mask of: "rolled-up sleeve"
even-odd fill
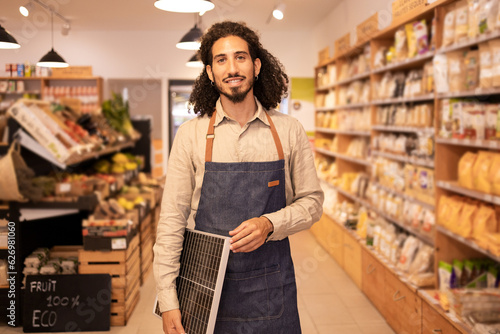
[[[287,206],[276,212],[263,215],[271,221],[274,227],[274,231],[268,239],[268,241],[279,240],[298,232],[309,228],[320,219],[323,211],[322,204],[323,206],[324,195],[318,179],[314,163],[314,159],[310,143],[305,131],[302,126],[298,121],[294,121],[291,126],[289,139],[290,145],[290,153],[288,165],[292,196],[287,196]]]
[[[158,224],[156,242],[154,246],[154,258],[153,269],[156,282],[156,288],[161,313],[167,311],[179,308],[175,282],[179,272],[179,260],[182,248],[184,233],[191,208],[191,203],[195,182],[195,172],[191,157],[192,153],[190,139],[188,135],[181,125],[176,135],[169,158],[160,216]]]

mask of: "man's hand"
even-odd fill
[[[162,313],[163,325],[163,330],[165,334],[185,334],[185,332],[181,322],[181,314],[179,309],[174,309],[176,310],[167,311]]]
[[[253,218],[243,222],[235,229],[229,232],[231,237],[230,241],[231,245],[230,248],[234,253],[243,252],[250,252],[260,247],[266,240],[269,233],[273,231],[274,228],[271,222],[265,217],[260,217],[258,218]]]

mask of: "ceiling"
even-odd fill
[[[195,24],[196,14],[173,13],[160,10],[154,7],[154,0],[41,0],[71,21],[71,31],[84,30],[187,30]],[[216,5],[215,9],[206,13],[201,20],[201,27],[204,29],[215,22],[227,19],[247,22],[249,26],[256,29],[260,32],[306,31],[311,29],[335,8],[342,0],[211,0]],[[34,26],[40,30],[50,30],[50,15],[40,6],[35,4],[35,11],[28,18],[22,17],[18,10],[19,6],[28,3],[29,0],[1,0],[0,23],[9,31],[28,29]],[[286,3],[285,17],[282,21],[272,20],[268,21],[273,8],[280,2]],[[54,24],[55,28],[62,25],[63,21],[54,16]]]

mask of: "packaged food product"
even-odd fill
[[[408,56],[408,47],[406,39],[406,33],[404,27],[399,29],[398,29],[395,34],[395,58],[398,62],[399,61],[406,59]]]
[[[456,225],[461,215],[464,204],[464,201],[462,200],[455,199],[450,202],[449,216],[444,219],[449,219],[448,228],[452,231],[456,231],[457,229]]]
[[[451,99],[450,102],[450,107],[452,110],[451,114],[452,116],[451,127],[452,137],[461,139],[464,138],[464,110],[463,106],[464,106],[466,102],[458,99]]]
[[[479,0],[467,0],[468,4],[468,37],[470,38],[474,38],[478,35],[479,31],[478,26],[478,18]]]
[[[497,40],[493,40],[489,41],[489,45],[491,50],[492,76],[492,86],[496,87],[500,87],[500,39],[495,39]]]
[[[491,184],[489,181],[490,168],[492,164],[494,155],[490,152],[486,151],[480,151],[476,160],[473,167],[472,172],[474,189],[487,193],[491,193]]]
[[[416,40],[416,45],[417,53],[420,55],[427,53],[429,50],[429,39],[427,25],[425,20],[421,20],[414,23],[413,26],[414,35]]]
[[[453,260],[452,269],[452,274],[450,280],[450,284],[451,288],[460,288],[461,286],[460,280],[464,269],[464,262],[456,259]]]
[[[444,46],[448,46],[454,43],[455,37],[455,12],[454,8],[453,8],[446,13],[444,20],[444,25],[443,38],[442,45]]]
[[[465,102],[462,104],[463,124],[464,122],[463,136],[464,138],[475,139],[484,139],[485,131],[485,112],[483,104],[478,103],[474,102]]]
[[[406,37],[407,42],[408,46],[407,45],[408,53],[408,58],[411,58],[417,55],[417,39],[415,34],[414,27],[413,23],[409,23],[405,25]]]
[[[450,138],[452,135],[452,120],[453,110],[451,107],[450,99],[444,99],[442,100],[441,101],[441,123],[440,136],[444,138]]]
[[[448,74],[449,86],[450,92],[459,92],[465,90],[466,82],[466,75],[465,64],[464,60],[465,56],[463,51],[455,51],[447,54]]]
[[[498,232],[498,228],[497,223],[495,211],[491,206],[485,205],[480,205],[479,209],[475,217],[473,224],[473,238],[479,241],[490,233],[494,233]]]
[[[468,37],[468,26],[469,22],[468,15],[468,5],[466,0],[461,0],[456,3],[455,22],[455,32],[454,41],[455,43],[459,42]]]
[[[485,33],[489,33],[493,31],[495,27],[496,20],[496,16],[498,9],[498,0],[479,0],[478,19],[478,28],[480,34]]]
[[[420,246],[422,242],[413,236],[409,236],[406,240],[403,246],[397,267],[406,273],[414,259],[416,253]]]
[[[435,213],[429,210],[425,210],[424,218],[422,226],[422,231],[428,234],[431,234],[432,236],[435,226]]]
[[[433,52],[436,48],[436,17],[433,17],[431,25],[431,33],[429,45],[429,49]]]
[[[458,181],[460,186],[470,189],[474,188],[472,173],[473,166],[477,158],[477,154],[470,152],[466,152],[461,158],[458,165]]]
[[[467,52],[466,52],[464,64],[465,68],[465,90],[473,90],[479,86],[479,50],[472,50]]]
[[[465,238],[471,238],[472,236],[473,223],[478,209],[478,204],[475,202],[466,202],[463,206],[461,214],[455,226],[454,232],[461,236]]]
[[[481,88],[488,88],[492,87],[492,60],[491,49],[488,42],[484,42],[479,45],[479,50],[480,68],[479,79]]]
[[[411,264],[409,268],[408,273],[413,275],[426,272],[430,270],[433,262],[433,257],[434,251],[432,247],[423,243],[419,248],[414,260]]]
[[[490,167],[489,177],[489,181],[491,185],[491,190],[494,195],[500,196],[500,153],[499,155],[498,153],[493,155],[493,160]]]
[[[444,291],[450,288],[450,282],[452,270],[452,265],[443,261],[440,261],[439,264],[438,272],[439,278],[439,289]]]
[[[494,103],[489,103],[491,104],[487,104],[484,106],[485,112],[485,134],[484,138],[487,140],[495,140],[496,138],[496,122],[498,113],[500,109],[500,104]]]
[[[444,93],[449,91],[448,78],[448,71],[447,58],[446,54],[436,54],[433,58],[433,71],[434,75],[435,89],[437,93]]]

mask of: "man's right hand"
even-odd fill
[[[163,325],[163,330],[165,334],[185,334],[185,332],[181,322],[181,314],[179,309],[174,309],[176,310],[167,311],[162,313]]]

